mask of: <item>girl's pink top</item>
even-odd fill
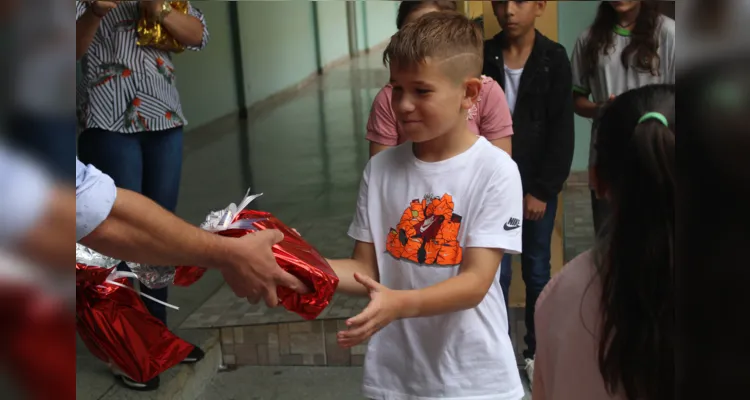
[[[483,136],[490,141],[513,135],[512,121],[507,101],[504,92],[498,83],[490,77],[482,76],[483,84],[476,104],[469,110],[467,123],[470,130],[479,135]],[[389,146],[395,146],[402,143],[406,140],[400,129],[394,112],[391,106],[392,86],[388,84],[380,90],[374,100],[367,125],[367,132],[366,139],[379,144]]]
[[[598,350],[602,318],[600,302],[602,287],[596,269],[591,251],[587,251],[570,261],[546,286],[537,300],[535,315],[535,328],[537,345],[535,357],[532,400],[626,400],[625,394],[620,391],[616,396],[609,395],[599,370],[598,359]]]

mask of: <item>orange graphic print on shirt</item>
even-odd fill
[[[404,212],[399,223],[396,228],[391,228],[387,236],[386,251],[397,259],[405,259],[419,264],[452,266],[460,264],[462,259],[462,251],[458,238],[462,217],[453,213],[454,203],[451,195],[445,193],[441,198],[429,194],[421,200],[412,200],[409,206]]]

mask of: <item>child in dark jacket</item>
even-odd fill
[[[536,345],[534,323],[534,303],[551,276],[551,239],[554,228],[558,196],[569,174],[574,150],[574,121],[571,65],[564,47],[546,37],[535,29],[536,18],[542,15],[546,7],[546,1],[492,1],[493,10],[503,31],[485,42],[483,73],[497,81],[504,90],[513,119],[512,156],[518,166],[522,180],[524,196],[524,213],[522,232],[522,268],[526,291],[526,309],[525,318],[527,334],[524,338],[527,348],[524,352],[527,373],[531,381],[533,374],[533,361]],[[505,255],[501,268],[501,282],[507,306],[511,275],[511,255]],[[506,230],[516,228],[505,225]]]

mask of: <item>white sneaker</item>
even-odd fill
[[[529,388],[531,391],[533,383],[534,367],[534,359],[527,359],[529,358],[525,359],[525,372],[526,372],[529,384]]]

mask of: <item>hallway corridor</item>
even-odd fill
[[[288,225],[295,228],[326,257],[349,257],[354,242],[345,234],[355,208],[359,181],[368,157],[368,143],[365,139],[365,127],[373,98],[388,79],[388,72],[381,64],[381,50],[375,48],[372,52],[332,69],[293,95],[283,96],[251,109],[247,121],[224,119],[188,132],[185,138],[185,156],[177,214],[195,224],[201,223],[208,212],[240,201],[249,187],[253,193],[264,193],[251,207],[273,213]],[[213,377],[218,363],[227,364],[229,354],[237,362],[255,360],[263,365],[260,347],[235,346],[234,341],[250,335],[251,325],[266,326],[270,323],[294,324],[298,317],[281,309],[268,310],[263,306],[251,306],[230,296],[218,273],[210,272],[190,288],[171,287],[169,302],[179,307],[179,311],[170,310],[168,325],[180,336],[207,349],[209,356],[195,367],[178,366],[162,375],[162,387],[152,396],[160,398],[190,391],[185,382],[201,386],[199,370],[213,370],[204,380]],[[131,398],[132,392],[115,384],[106,366],[90,355],[79,339],[78,344],[77,381],[78,399],[108,399]],[[327,311],[330,318],[349,316],[367,303],[341,297]],[[563,209],[585,214],[587,197],[587,191],[579,190],[575,198],[567,198]],[[522,309],[514,307],[512,314],[514,336],[520,338],[525,331],[522,325]],[[301,354],[286,365],[320,365],[316,354]],[[587,231],[576,230],[579,243],[565,243],[570,251],[586,247]],[[590,226],[589,217],[578,216],[566,220],[579,226]],[[514,291],[520,295],[524,290],[518,290],[521,273],[514,273]],[[355,365],[357,356],[353,351],[342,365]],[[331,364],[330,349],[324,349],[326,364]],[[209,350],[220,347],[225,360]],[[308,394],[315,395],[315,388],[306,388]],[[226,331],[232,334],[231,346]],[[251,350],[253,355],[239,353]],[[263,349],[268,366],[268,353]],[[321,330],[324,323],[335,321],[320,321]]]
[[[218,121],[188,132],[185,137],[185,155],[177,214],[196,225],[201,223],[209,211],[226,207],[231,202],[239,202],[248,189],[265,194],[253,203],[253,207],[271,212],[287,224],[297,229],[327,257],[344,257],[350,255],[354,243],[345,235],[356,203],[356,196],[362,171],[368,159],[368,149],[364,130],[372,100],[387,79],[387,72],[380,60],[380,49],[371,53],[334,68],[289,98],[278,98],[251,109],[248,121]],[[91,355],[78,339],[77,344],[77,381],[78,399],[116,398],[127,395],[127,390],[117,386],[105,366]],[[210,271],[196,284],[188,288],[171,287],[169,302],[179,307],[180,311],[169,310],[168,325],[174,330],[222,286],[221,275]],[[177,334],[200,345],[207,336],[203,332],[191,330],[177,330]],[[183,367],[171,369],[166,375]]]

